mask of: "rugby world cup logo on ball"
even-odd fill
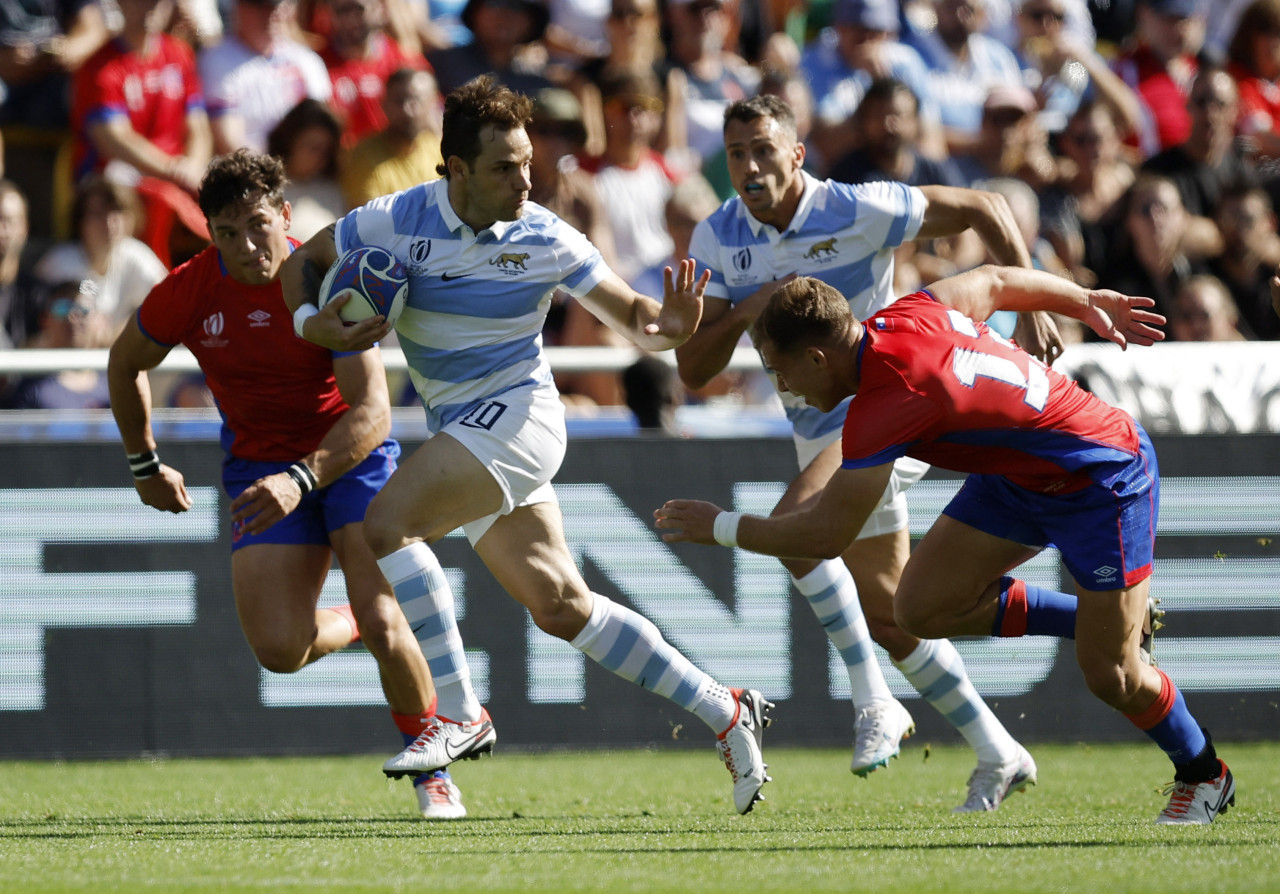
[[[356,323],[380,314],[393,326],[402,312],[408,294],[408,280],[404,266],[389,252],[378,247],[362,246],[353,249],[340,256],[328,270],[320,288],[320,307],[343,295],[350,295],[349,301],[340,309],[340,318],[349,323]]]

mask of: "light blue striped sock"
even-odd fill
[[[879,700],[890,700],[892,696],[872,648],[873,643],[859,601],[856,585],[847,567],[841,560],[824,560],[811,572],[800,579],[792,578],[796,588],[806,599],[847,668],[852,690],[852,700],[855,710]]]
[[[961,657],[949,640],[921,640],[916,649],[902,661],[894,663],[916,690],[955,727],[976,752],[979,760],[988,762],[1009,760],[1015,755],[1017,744],[979,695],[969,679]]]
[[[593,593],[593,608],[588,622],[570,644],[608,670],[692,712],[719,735],[734,721],[736,706],[731,692],[695,666],[664,639],[656,626],[637,612],[620,605],[599,594]]]
[[[434,553],[427,544],[418,541],[378,560],[378,565],[393,588],[398,602],[419,643],[432,675],[438,697],[437,714],[453,721],[474,721],[480,718],[481,707],[472,688],[463,644],[455,617],[454,598],[443,569]]]

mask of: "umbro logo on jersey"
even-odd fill
[[[261,327],[270,325],[271,314],[264,310],[258,309],[248,315],[251,327]]]

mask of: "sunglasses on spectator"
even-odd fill
[[[1009,127],[1018,124],[1026,117],[1026,113],[1019,109],[1007,108],[1000,108],[996,109],[989,109],[984,112],[984,117],[993,124],[999,127]]]
[[[1028,18],[1041,24],[1054,23],[1060,24],[1064,22],[1065,18],[1065,14],[1059,11],[1045,8],[1035,9],[1024,8],[1021,13]]]
[[[628,112],[636,110],[640,110],[658,113],[663,111],[664,105],[662,101],[656,97],[642,96],[617,96],[607,100],[605,104]]]
[[[1202,109],[1225,109],[1230,105],[1227,100],[1215,96],[1202,94],[1190,96],[1189,103],[1192,107]]]
[[[1167,215],[1173,213],[1176,209],[1157,200],[1152,199],[1142,203],[1137,207],[1137,211],[1144,217],[1149,218],[1154,218],[1158,214]]]
[[[91,312],[92,308],[86,306],[71,298],[60,298],[55,300],[50,304],[49,311],[50,315],[56,319],[81,319],[85,317]]]
[[[1101,136],[1096,133],[1087,132],[1067,135],[1065,138],[1073,144],[1081,146],[1088,146],[1100,144],[1102,140]]]

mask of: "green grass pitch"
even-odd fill
[[[381,756],[72,763],[0,762],[0,891],[244,892],[631,891],[698,892],[1011,892],[1156,892],[1280,892],[1280,744],[1219,744],[1237,779],[1237,806],[1211,827],[1169,828],[1152,824],[1164,801],[1157,789],[1172,776],[1168,764],[1152,745],[1034,747],[1041,783],[988,816],[952,816],[972,765],[971,751],[912,743],[890,767],[860,781],[847,772],[847,751],[767,748],[773,780],[753,814],[740,818],[732,809],[729,778],[713,751],[518,753],[500,750],[494,759],[455,766],[455,775],[471,814],[465,821],[432,824],[418,820],[409,782],[390,783],[380,775]]]

